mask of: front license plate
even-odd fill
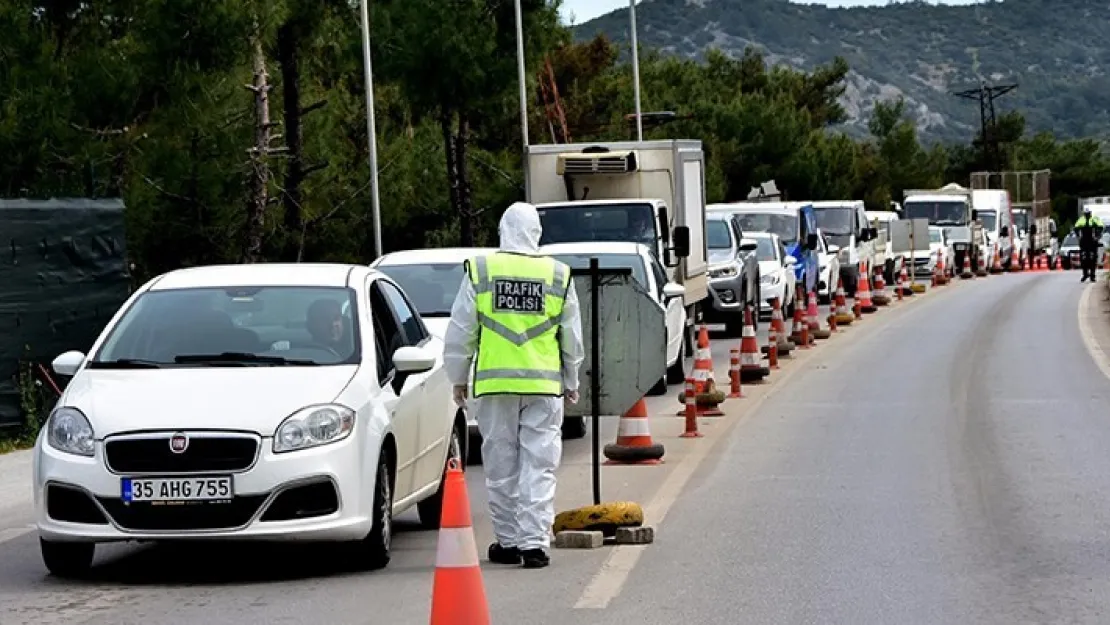
[[[210,477],[170,478],[121,478],[121,496],[124,503],[143,502],[196,502],[230,500],[234,495],[231,476]]]

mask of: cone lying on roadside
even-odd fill
[[[469,502],[464,475],[457,460],[451,459],[448,464],[444,483],[443,502],[437,548],[430,621],[431,625],[490,625],[491,621],[473,532]]]
[[[650,423],[645,402],[642,398],[620,418],[616,442],[605,446],[603,452],[607,459],[606,465],[656,465],[661,463],[665,452],[664,445],[653,442],[650,430]]]
[[[761,359],[750,307],[745,307],[745,322],[743,327],[740,351],[740,380],[747,382],[758,381],[770,374],[769,368],[764,366]]]
[[[808,299],[807,312],[808,317],[807,321],[810,334],[814,339],[826,339],[830,337],[830,333],[827,329],[822,328],[820,324],[818,302],[816,292],[810,292]]]
[[[770,346],[774,343],[777,347],[777,355],[787,355],[796,347],[793,341],[790,340],[785,328],[780,299],[776,297],[772,299],[772,315],[768,340],[768,344],[761,349],[762,353],[770,355]]]
[[[837,326],[847,326],[851,324],[855,317],[847,307],[843,284],[842,280],[838,278],[835,300],[835,312]]]

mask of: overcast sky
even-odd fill
[[[575,23],[581,23],[620,8],[628,7],[628,0],[563,0],[562,13],[565,21],[569,21],[573,14]],[[828,0],[821,2],[804,2],[810,4],[825,4],[831,6],[881,6],[887,4],[887,0]],[[976,0],[943,0],[939,3],[948,4],[973,4]]]

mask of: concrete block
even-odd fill
[[[602,531],[571,531],[570,530],[560,532],[556,534],[555,547],[562,549],[594,549],[602,547],[604,543],[604,537]]]
[[[617,544],[637,545],[652,544],[654,540],[654,528],[650,526],[642,527],[622,527],[616,529],[615,540]]]

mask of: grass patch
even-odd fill
[[[10,453],[16,451],[29,449],[34,446],[35,440],[33,437],[14,437],[10,438],[0,439],[0,455]]]

